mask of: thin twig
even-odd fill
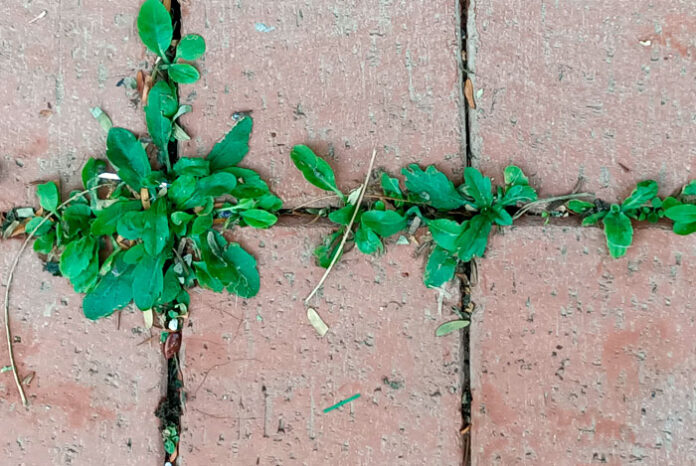
[[[15,382],[21,398],[23,406],[28,406],[28,402],[18,372],[14,356],[13,345],[9,316],[9,302],[10,290],[15,270],[22,254],[28,244],[34,236],[34,232],[38,230],[50,217],[56,214],[57,210],[63,207],[69,203],[96,188],[95,187],[76,194],[61,204],[54,210],[48,213],[34,229],[34,230],[28,233],[27,237],[15,257],[9,272],[5,295],[4,306],[5,329],[9,352],[10,366],[11,366]]]
[[[528,210],[537,205],[543,204],[547,204],[552,202],[569,200],[581,198],[594,197],[594,195],[590,193],[574,193],[565,195],[547,198],[528,203],[518,210],[513,217],[513,220],[517,219],[526,213]]]
[[[369,182],[376,154],[376,150],[374,148],[364,183],[360,192],[359,198],[355,204],[355,208],[349,223],[347,227],[337,250],[329,266],[326,270],[319,282],[305,300],[306,305],[309,301],[321,287],[338,259],[341,255],[344,246],[351,231],[354,222],[360,207],[361,203]]]

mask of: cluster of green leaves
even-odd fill
[[[658,196],[659,185],[653,180],[646,180],[639,183],[629,196],[621,203],[608,204],[599,200],[592,202],[577,200],[572,200],[568,202],[567,206],[570,211],[583,215],[582,225],[594,225],[601,222],[603,226],[609,252],[612,257],[617,258],[625,255],[633,240],[633,226],[632,221],[644,221],[655,223],[665,217],[673,221],[673,232],[682,235],[687,235],[696,231],[696,206],[693,202],[696,197],[696,180],[685,186],[679,195],[662,198]]]
[[[28,222],[26,230],[37,237],[33,248],[40,253],[60,256],[60,273],[70,279],[75,291],[86,293],[83,305],[85,315],[92,320],[106,316],[134,301],[141,310],[152,309],[185,313],[189,300],[187,289],[197,283],[218,292],[226,290],[243,297],[252,297],[259,291],[259,277],[255,259],[238,244],[228,242],[214,227],[248,226],[267,229],[277,221],[275,213],[283,205],[255,171],[236,166],[247,153],[252,120],[247,117],[236,125],[211,151],[205,158],[183,157],[168,171],[153,170],[142,143],[130,132],[122,128],[112,128],[108,134],[106,155],[121,181],[105,183],[99,175],[107,170],[106,161],[91,159],[83,168],[82,177],[86,193],[70,193],[69,202],[61,204],[58,187],[52,182],[40,185],[37,192],[43,211],[54,216],[47,220],[38,216]],[[109,191],[102,199],[96,193]]]
[[[317,262],[327,268],[339,251],[340,242],[355,213],[355,219],[351,227],[349,241],[365,254],[380,253],[384,248],[383,239],[405,232],[414,225],[426,224],[435,244],[425,268],[424,283],[430,287],[438,287],[452,279],[459,264],[484,255],[493,225],[506,226],[514,221],[508,210],[523,203],[537,200],[537,195],[522,170],[515,166],[508,166],[504,172],[504,185],[493,190],[491,179],[482,175],[477,169],[470,167],[465,169],[463,182],[457,186],[433,165],[424,170],[414,163],[403,169],[404,183],[386,173],[380,175],[381,195],[369,196],[368,203],[356,206],[359,190],[345,196],[336,185],[334,173],[329,164],[304,144],[292,148],[291,159],[308,182],[326,191],[335,193],[344,205],[328,214],[328,219],[339,226],[315,251]],[[399,241],[409,241],[402,235]]]
[[[177,427],[173,425],[168,425],[162,432],[163,443],[165,452],[169,455],[172,455],[176,450],[179,443],[179,436],[178,432]]]
[[[180,105],[176,83],[184,84],[196,82],[200,77],[198,70],[186,61],[192,61],[199,58],[205,53],[206,45],[202,36],[194,34],[189,34],[181,38],[174,48],[172,45],[173,31],[172,19],[169,12],[159,0],[146,0],[140,10],[137,22],[138,31],[142,41],[148,49],[159,57],[152,74],[153,85],[147,96],[147,104],[145,108],[146,120],[149,132],[154,143],[163,153],[162,161],[169,161],[165,156],[170,140],[188,140],[189,136],[176,122],[177,118],[192,110],[190,105]]]

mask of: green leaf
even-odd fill
[[[594,203],[573,199],[568,202],[567,206],[570,211],[580,214],[582,214],[594,208]]]
[[[99,180],[98,176],[106,171],[107,165],[105,161],[93,158],[89,158],[81,173],[81,178],[85,189],[90,189],[99,184]],[[97,198],[94,195],[91,197]]]
[[[256,209],[250,209],[241,212],[241,216],[248,225],[256,228],[263,229],[268,228],[276,223],[278,219],[277,216],[271,213],[264,210]]]
[[[330,212],[328,216],[329,220],[340,225],[346,226],[349,224],[356,206],[349,204],[339,209],[331,212]],[[356,218],[357,221],[357,215]]]
[[[180,39],[179,43],[176,50],[176,59],[181,59],[191,61],[198,59],[205,53],[206,47],[205,40],[200,35],[192,34],[188,34]]]
[[[221,281],[211,275],[205,262],[201,261],[202,262],[194,262],[193,264],[196,270],[196,277],[198,281],[200,286],[210,289],[215,292],[222,292],[225,288]]]
[[[39,199],[40,204],[43,209],[48,212],[52,212],[56,210],[60,202],[60,197],[57,185],[53,182],[46,182],[48,183],[37,185],[37,195]]]
[[[339,229],[339,230],[324,238],[323,243],[314,250],[314,254],[320,267],[328,268],[335,255],[340,251],[337,251],[344,233],[344,229]]]
[[[257,207],[265,210],[274,212],[279,210],[282,206],[282,200],[276,196],[270,193],[264,195],[257,200]]]
[[[402,169],[402,173],[405,177],[405,185],[408,190],[418,201],[422,201],[439,210],[455,210],[468,203],[455,188],[452,182],[434,166],[428,166],[424,172],[417,164],[411,164],[406,168]]]
[[[86,270],[94,254],[96,245],[95,239],[89,236],[85,236],[80,239],[68,243],[60,258],[59,267],[62,275],[71,279],[77,276]]]
[[[229,167],[223,171],[233,174],[237,179],[237,186],[232,190],[231,195],[238,199],[251,198],[257,198],[269,193],[269,188],[267,184],[258,173],[253,170],[239,167]]]
[[[173,37],[173,28],[171,18],[169,13],[162,3],[158,0],[146,0],[140,10],[137,21],[137,26],[140,37],[142,41],[149,50],[157,54],[161,57],[165,58],[167,49],[168,49]]]
[[[44,222],[45,217],[37,216],[30,219],[27,223],[25,227],[25,232],[33,235],[33,236],[38,238],[41,237],[50,231],[54,223],[49,219]]]
[[[504,170],[504,178],[505,184],[509,186],[520,185],[529,185],[529,181],[520,168],[514,165],[509,165]]]
[[[470,167],[466,167],[464,171],[464,176],[466,188],[466,193],[474,199],[476,205],[480,210],[491,205],[493,200],[493,195],[491,191],[491,179],[488,177],[484,177],[477,168]]]
[[[367,254],[372,254],[378,251],[383,251],[383,245],[380,239],[375,232],[361,222],[355,233],[355,244],[362,253]]]
[[[621,209],[624,211],[637,208],[648,202],[656,196],[658,191],[658,184],[652,180],[647,180],[638,183],[636,187],[628,198],[626,198],[622,204]]]
[[[208,231],[213,225],[213,219],[212,215],[208,214],[208,215],[199,216],[194,220],[191,231],[192,235],[199,235]]]
[[[362,214],[361,219],[361,224],[383,237],[388,237],[406,228],[407,224],[407,219],[398,213],[390,210],[383,211],[375,210],[371,210]]]
[[[99,258],[98,251],[95,249],[92,254],[87,265],[83,271],[76,275],[69,277],[71,284],[73,285],[74,291],[80,293],[87,292],[95,286],[99,278]]]
[[[527,185],[514,185],[506,189],[504,196],[501,200],[501,204],[505,206],[514,206],[521,202],[537,201],[537,193],[533,188]]]
[[[179,212],[174,212],[171,216],[171,220],[173,224],[178,226],[187,224],[190,220],[194,218],[194,216],[195,215],[184,212]]]
[[[687,196],[696,196],[696,180],[692,180],[690,183],[685,186],[684,187],[682,191],[682,195]]]
[[[173,168],[175,174],[179,176],[188,175],[196,177],[204,177],[210,175],[210,169],[208,160],[196,157],[181,157],[175,164]]]
[[[260,288],[260,279],[255,258],[239,245],[235,243],[229,245],[225,251],[224,257],[236,272],[236,278],[226,287],[228,292],[235,294],[244,298],[249,298],[255,296],[258,292]]]
[[[132,299],[132,288],[133,278],[132,274],[134,267],[125,263],[121,253],[115,260],[111,271],[107,274],[99,281],[94,289],[86,295],[83,301],[83,312],[88,319],[93,320],[108,316],[116,310],[125,307]]]
[[[151,309],[159,297],[162,293],[164,280],[162,267],[164,259],[164,255],[154,256],[147,254],[137,263],[133,272],[132,291],[133,298],[139,309],[144,310]]]
[[[397,199],[404,199],[404,197],[400,187],[399,180],[395,178],[389,176],[383,172],[380,179],[381,185],[385,196]]]
[[[168,218],[168,212],[166,198],[158,198],[152,205],[150,209],[144,212],[146,220],[146,226],[142,234],[143,243],[146,251],[153,256],[159,254],[164,248],[170,237]]]
[[[512,217],[505,209],[502,204],[496,204],[491,207],[489,214],[489,218],[495,223],[502,226],[507,226],[512,225],[513,221]]]
[[[213,172],[237,165],[245,157],[249,150],[249,140],[252,129],[253,121],[251,117],[244,117],[227,133],[223,139],[216,144],[206,158],[210,163],[211,172]]]
[[[453,278],[456,270],[457,262],[456,257],[452,256],[450,252],[437,246],[433,250],[426,265],[424,276],[424,282],[427,287],[439,287]]]
[[[90,225],[91,210],[89,206],[85,204],[71,204],[62,211],[61,222],[61,226],[63,230],[63,234],[69,238],[72,238],[81,232],[85,232],[89,231]]]
[[[158,301],[159,304],[166,304],[174,301],[182,290],[178,277],[173,265],[168,268],[168,269],[164,276],[163,285],[163,290],[161,295]]]
[[[626,254],[628,247],[631,245],[633,237],[633,230],[630,219],[622,212],[619,204],[613,204],[610,211],[606,214],[602,220],[604,225],[604,230],[610,255],[615,258],[619,258]]]
[[[342,198],[346,198],[338,189],[336,185],[334,172],[330,166],[326,161],[319,157],[308,147],[304,145],[295,145],[291,152],[291,159],[295,165],[309,183],[317,187],[326,191],[333,191]]]
[[[665,209],[665,216],[670,219],[677,223],[692,223],[696,222],[696,205],[692,204],[681,204]]]
[[[162,150],[166,150],[172,133],[172,122],[170,118],[174,111],[176,113],[177,103],[176,96],[170,86],[164,81],[158,81],[149,92],[145,112],[148,130],[155,144]]]
[[[604,210],[595,213],[584,218],[582,222],[582,226],[588,226],[596,224],[598,221],[604,218],[608,212],[609,211]]]
[[[126,212],[139,211],[141,208],[141,201],[136,201],[120,200],[97,213],[96,218],[92,224],[90,230],[92,234],[96,236],[111,235],[116,232],[118,221]]]
[[[469,261],[474,257],[483,257],[487,246],[488,238],[492,225],[491,221],[483,215],[477,215],[467,221],[463,222],[463,230],[457,241],[457,255],[459,259],[465,262]]]
[[[463,229],[462,225],[453,220],[445,219],[436,219],[427,221],[427,225],[435,243],[441,248],[450,252],[455,252],[457,248],[457,240]]]
[[[168,73],[171,80],[177,83],[183,84],[187,84],[194,83],[200,79],[200,74],[196,68],[189,64],[171,64],[168,69]]]
[[[33,245],[33,249],[37,252],[43,254],[49,254],[53,249],[55,245],[56,236],[55,232],[52,231],[47,234],[42,235],[36,239]]]
[[[443,336],[448,334],[454,331],[462,329],[467,327],[470,325],[470,321],[462,320],[456,320],[454,321],[447,322],[439,326],[436,330],[436,336]]]
[[[107,157],[112,165],[117,169],[119,177],[133,189],[138,190],[142,187],[144,181],[151,173],[151,167],[145,151],[140,143],[130,131],[122,128],[112,128],[109,132],[107,139]]]
[[[200,196],[210,196],[215,197],[229,194],[233,191],[237,184],[236,177],[230,173],[224,172],[218,172],[206,177],[199,179],[196,185],[196,194]]]
[[[196,189],[196,179],[192,176],[188,175],[184,175],[177,178],[168,189],[167,195],[176,205],[183,205],[192,197]]]
[[[685,223],[675,222],[673,225],[673,230],[675,234],[682,235],[688,235],[696,232],[696,222],[690,223]]]

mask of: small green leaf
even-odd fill
[[[304,145],[295,145],[291,152],[291,159],[295,165],[309,183],[317,187],[326,191],[333,191],[342,198],[346,197],[337,189],[334,172],[330,166],[326,161],[319,157],[308,147]]]
[[[171,80],[177,83],[183,84],[187,84],[194,83],[200,79],[200,74],[196,68],[189,64],[171,64],[168,69],[168,73]]]
[[[520,185],[529,185],[529,181],[520,168],[514,165],[509,165],[504,170],[504,178],[505,184],[509,186]]]
[[[143,243],[147,252],[154,256],[159,254],[169,240],[170,235],[169,228],[167,203],[165,198],[158,198],[152,205],[150,209],[144,212],[145,216],[146,227],[142,232]]]
[[[340,225],[346,226],[349,224],[356,206],[349,204],[339,209],[331,212],[330,212],[328,216],[329,220]],[[356,218],[357,221],[357,215]]]
[[[588,226],[596,224],[599,221],[606,216],[606,215],[608,211],[604,210],[595,213],[584,218],[582,222],[582,226]]]
[[[79,203],[81,204],[72,204],[70,205],[62,211],[61,222],[61,227],[63,230],[63,236],[69,238],[73,238],[81,232],[88,232],[90,227],[91,210],[88,205]]]
[[[339,252],[338,249],[341,240],[345,230],[340,228],[339,230],[324,238],[323,243],[314,250],[314,254],[320,267],[328,268],[335,255]]]
[[[213,225],[213,218],[210,214],[208,215],[200,216],[195,219],[192,226],[191,233],[194,235],[199,235],[208,231]]]
[[[176,59],[181,59],[191,61],[198,59],[205,53],[206,47],[205,40],[200,35],[192,34],[188,34],[180,39],[179,43],[176,50]]]
[[[107,157],[112,165],[117,169],[119,177],[133,189],[138,190],[142,187],[145,180],[151,173],[151,167],[145,151],[140,143],[130,131],[122,128],[112,128],[109,132],[107,139]]]
[[[447,219],[436,219],[427,221],[427,225],[435,243],[441,248],[450,252],[455,252],[457,248],[457,240],[463,229],[461,225],[455,221]]]
[[[93,158],[89,158],[81,173],[81,178],[85,189],[90,189],[99,184],[99,180],[98,176],[106,171],[107,165],[105,161]],[[96,196],[92,196],[95,200],[96,200]]]
[[[37,185],[37,195],[39,199],[40,204],[43,209],[48,212],[52,212],[56,210],[60,202],[60,197],[57,185],[53,182],[46,182],[48,183]]]
[[[158,81],[149,92],[145,112],[148,130],[155,144],[162,150],[166,150],[172,133],[172,121],[170,118],[176,110],[178,105],[176,95],[169,85],[164,81]]]
[[[665,216],[670,219],[677,223],[692,223],[696,222],[696,205],[692,204],[682,204],[670,207],[665,210]]]
[[[91,233],[96,236],[111,235],[115,233],[119,219],[127,212],[138,211],[141,209],[141,205],[140,201],[134,201],[120,200],[97,213],[96,218],[91,225]]]
[[[439,287],[453,278],[456,270],[457,259],[448,251],[437,246],[433,250],[425,267],[424,280],[425,285],[429,287]]]
[[[502,204],[496,204],[492,206],[489,212],[489,218],[495,223],[502,226],[507,226],[512,225],[513,221],[512,217],[505,209]]]
[[[375,210],[371,210],[362,214],[361,219],[361,224],[383,237],[388,237],[406,228],[407,224],[407,219],[398,213],[390,210],[383,211]]]
[[[467,221],[463,222],[463,230],[457,241],[457,255],[461,261],[467,262],[476,257],[483,257],[487,246],[488,238],[492,225],[491,221],[483,215],[477,215]]]
[[[675,234],[682,235],[688,235],[696,232],[696,222],[690,223],[685,223],[675,222],[673,225],[673,230]]]
[[[568,201],[567,206],[570,211],[580,214],[582,214],[594,208],[594,204],[590,202],[583,201],[575,199]]]
[[[237,179],[237,186],[232,190],[231,195],[238,199],[251,198],[257,198],[269,193],[269,188],[267,184],[258,173],[250,169],[238,167],[231,167],[224,169],[224,171],[233,174]]]
[[[196,189],[196,179],[192,176],[188,175],[184,175],[177,178],[168,189],[167,195],[176,205],[183,205],[192,197]]]
[[[633,230],[630,219],[621,211],[621,207],[617,204],[613,204],[610,211],[606,214],[602,220],[604,225],[604,230],[610,255],[615,258],[619,258],[626,254],[628,247],[631,245],[633,237]]]
[[[398,178],[393,178],[387,175],[387,173],[382,173],[380,180],[383,191],[385,196],[397,199],[404,199],[400,186]]]
[[[43,254],[49,254],[53,249],[55,245],[56,236],[55,232],[52,231],[47,234],[42,235],[35,240],[33,247],[34,251]]]
[[[464,171],[464,176],[466,188],[466,193],[474,199],[476,205],[480,210],[491,205],[493,200],[493,195],[491,191],[491,179],[482,175],[480,171],[472,167],[466,167]]]
[[[178,226],[187,224],[192,218],[193,220],[194,215],[184,212],[177,211],[179,212],[174,212],[171,216],[171,220],[173,224]]]
[[[656,196],[658,191],[658,184],[652,180],[647,180],[638,183],[636,187],[628,198],[626,198],[622,204],[621,209],[624,211],[637,208],[648,202]]]
[[[257,201],[257,207],[271,212],[278,211],[282,206],[282,200],[276,196],[270,193],[268,193],[260,197]]]
[[[456,320],[454,321],[447,322],[439,326],[436,330],[436,336],[443,336],[448,334],[454,331],[462,329],[467,327],[470,325],[470,321],[462,320]]]
[[[181,157],[175,164],[173,168],[174,172],[179,176],[188,175],[198,177],[204,177],[209,175],[210,173],[209,161],[205,159],[196,157]]]
[[[367,254],[372,254],[383,250],[383,245],[379,237],[373,230],[361,223],[355,233],[355,244],[362,253]]]
[[[405,177],[405,185],[409,192],[418,200],[424,202],[433,207],[440,210],[455,210],[468,203],[455,188],[452,182],[434,166],[428,166],[424,172],[417,164],[411,164],[406,168],[402,169],[402,173]]]
[[[684,187],[682,191],[682,195],[687,196],[696,196],[696,180],[692,180],[690,183],[685,186]]]
[[[249,148],[248,144],[253,125],[253,121],[251,117],[244,117],[227,133],[223,139],[216,144],[206,158],[210,163],[211,172],[213,172],[237,165],[245,157],[248,152]]]
[[[527,202],[536,201],[538,197],[536,191],[531,187],[527,185],[523,185],[514,185],[507,188],[503,197],[501,200],[501,204],[505,206],[514,206],[521,202]]]
[[[115,311],[127,305],[132,299],[132,284],[133,280],[132,273],[134,267],[125,263],[121,253],[115,260],[112,269],[99,281],[94,289],[86,295],[83,301],[83,310],[86,317],[91,320],[95,320],[109,315]]]
[[[49,219],[44,222],[44,217],[37,216],[30,219],[27,223],[25,227],[25,232],[31,234],[35,237],[40,237],[44,235],[50,231],[54,223]]]
[[[88,266],[94,254],[96,245],[95,239],[89,236],[85,236],[80,239],[68,243],[60,258],[60,262],[59,266],[62,275],[72,279],[84,271]]]
[[[218,172],[198,180],[196,187],[196,194],[200,196],[209,196],[216,197],[231,193],[237,185],[236,176],[226,172]]]
[[[164,6],[159,0],[146,0],[140,10],[137,21],[137,26],[140,37],[142,41],[149,50],[164,58],[172,40],[173,34],[173,28],[170,14]]]
[[[234,280],[226,287],[227,291],[244,298],[250,298],[256,295],[260,288],[260,279],[257,267],[256,259],[239,245],[235,243],[231,243],[225,251],[224,257],[236,273]]]
[[[250,209],[241,212],[241,216],[248,225],[256,228],[263,229],[268,228],[276,223],[278,219],[277,216],[271,213],[264,210],[256,209]]]

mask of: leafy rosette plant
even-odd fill
[[[309,183],[326,191],[335,193],[344,206],[328,213],[328,219],[339,226],[315,251],[318,264],[327,268],[338,254],[342,254],[341,240],[350,225],[348,240],[366,255],[383,252],[385,239],[401,234],[397,242],[407,242],[406,232],[423,224],[427,225],[435,244],[425,268],[424,283],[430,287],[439,287],[453,278],[459,264],[484,255],[493,225],[506,226],[514,221],[508,210],[526,202],[536,201],[537,195],[520,168],[511,165],[505,169],[505,184],[493,191],[491,179],[482,175],[477,169],[468,166],[464,173],[464,182],[457,186],[443,173],[434,166],[429,166],[424,170],[415,163],[403,169],[404,183],[386,173],[380,175],[381,194],[368,195],[366,204],[357,205],[359,189],[347,195],[338,189],[334,173],[329,164],[304,144],[292,148],[291,159]]]
[[[81,173],[85,192],[71,193],[69,201],[61,204],[58,186],[52,182],[38,186],[38,195],[42,210],[52,218],[37,216],[29,221],[26,230],[37,238],[34,244],[35,250],[52,258],[59,257],[59,272],[70,280],[76,292],[86,293],[83,303],[84,314],[90,319],[105,317],[133,302],[140,310],[174,311],[170,318],[186,313],[190,301],[186,290],[197,284],[220,293],[224,290],[243,297],[252,297],[259,291],[259,276],[254,257],[236,243],[229,243],[218,230],[238,225],[267,229],[277,221],[276,214],[282,203],[255,171],[237,166],[247,153],[252,121],[247,117],[241,121],[219,142],[205,158],[183,157],[170,169],[153,169],[142,143],[130,131],[113,127],[108,134],[106,155],[119,180],[111,181],[101,176],[108,168],[106,161],[90,159]]]

